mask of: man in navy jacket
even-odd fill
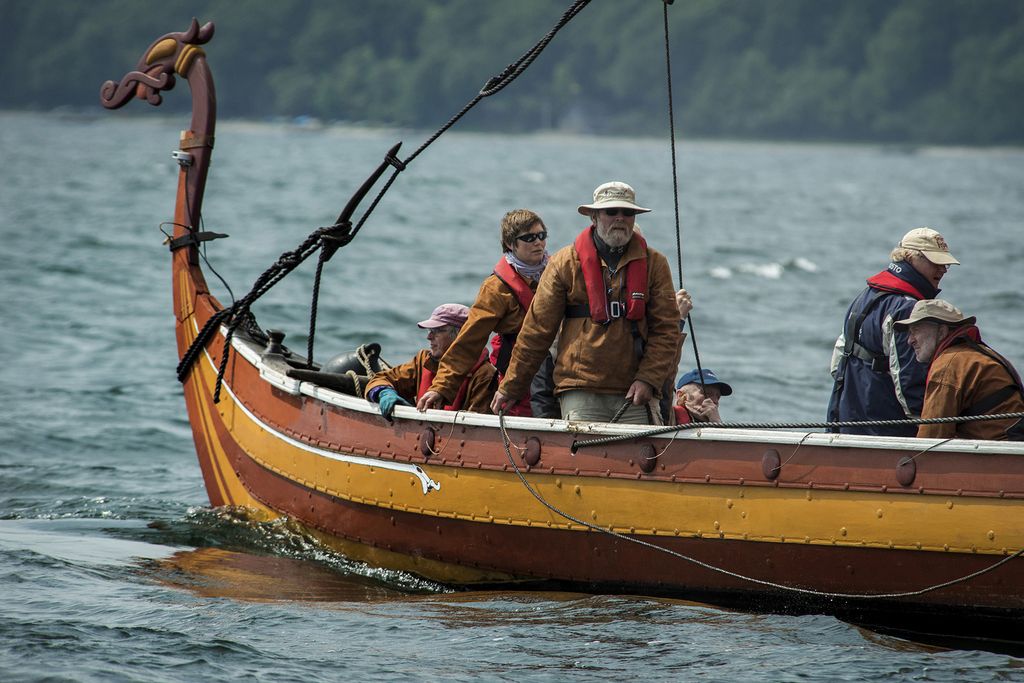
[[[922,408],[927,366],[917,361],[904,332],[893,328],[894,322],[908,317],[918,300],[936,298],[939,292],[938,285],[950,265],[960,263],[952,255],[942,235],[929,228],[917,228],[907,233],[890,255],[891,262],[886,269],[868,279],[867,286],[848,308],[843,332],[837,340],[832,359],[832,375],[835,381],[828,409],[828,421],[897,420],[918,417]],[[915,437],[917,430],[915,425],[886,426],[863,425],[830,429],[841,433]]]

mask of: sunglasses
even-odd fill
[[[526,243],[532,243],[538,240],[545,241],[548,236],[547,230],[535,233],[529,233],[516,236],[515,239]]]
[[[621,215],[625,217],[632,217],[637,215],[638,211],[632,209],[616,208],[610,209],[602,209],[602,212],[607,216],[616,216]]]

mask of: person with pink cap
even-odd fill
[[[469,309],[464,305],[456,303],[446,303],[435,308],[430,317],[418,323],[418,327],[427,330],[428,349],[421,349],[411,361],[376,374],[367,384],[363,395],[368,401],[379,403],[382,416],[391,421],[395,406],[399,404],[410,406],[429,389],[438,369],[438,364],[467,320]],[[443,407],[447,410],[467,410],[473,412],[485,412],[489,403],[491,391],[491,382],[496,370],[484,355],[462,381],[452,401]]]

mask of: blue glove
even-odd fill
[[[411,406],[412,404],[403,398],[392,388],[388,387],[381,390],[377,395],[377,399],[379,403],[381,415],[391,422],[395,406],[399,403],[406,406]]]

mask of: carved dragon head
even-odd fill
[[[124,75],[120,82],[106,81],[101,88],[101,104],[108,109],[116,109],[125,105],[133,95],[148,102],[155,107],[162,103],[161,91],[170,91],[175,86],[175,74],[186,76],[195,58],[205,54],[200,46],[209,42],[214,33],[214,24],[209,22],[200,27],[197,19],[193,18],[187,31],[170,33],[156,40],[146,51],[134,70]]]

